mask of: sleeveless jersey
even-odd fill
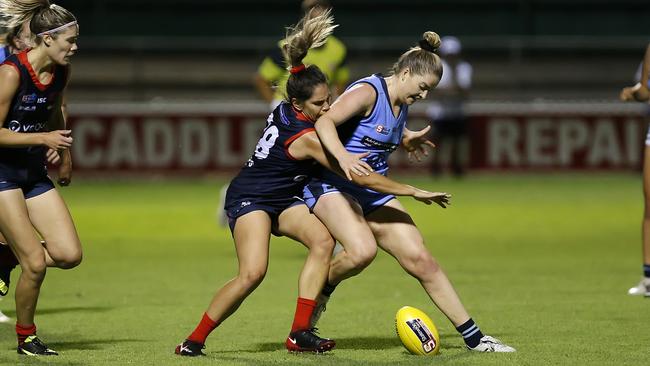
[[[368,117],[359,116],[346,121],[337,128],[340,139],[347,151],[354,153],[371,152],[364,160],[372,167],[375,172],[385,175],[388,169],[387,162],[388,156],[399,147],[408,114],[408,105],[402,104],[398,117],[394,116],[392,107],[388,95],[387,88],[384,78],[379,73],[356,81],[348,89],[357,84],[364,83],[371,85],[376,90],[376,100],[371,112]]]
[[[311,175],[316,164],[314,160],[296,160],[289,154],[289,147],[291,143],[304,134],[314,130],[313,122],[309,121],[302,113],[295,111],[289,103],[283,102],[270,114],[267,120],[267,125],[255,149],[254,153],[231,183],[228,194],[233,196],[262,197],[271,200],[282,200],[296,196],[301,197],[307,177]]]
[[[26,133],[48,132],[48,122],[67,83],[67,66],[56,65],[49,85],[43,85],[38,79],[27,58],[27,50],[18,54],[9,56],[1,65],[14,65],[20,76],[20,84],[13,98],[9,110],[1,126],[15,132]],[[13,180],[30,181],[39,179],[47,175],[45,158],[46,147],[42,146],[30,146],[32,147],[18,148],[0,147],[0,178]]]

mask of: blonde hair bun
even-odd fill
[[[422,36],[422,40],[420,40],[419,45],[422,49],[432,52],[436,53],[441,44],[441,39],[439,35],[435,32],[431,31],[426,31]]]

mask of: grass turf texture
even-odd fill
[[[195,181],[115,183],[77,180],[72,187],[61,189],[72,212],[84,246],[84,263],[70,272],[50,268],[41,295],[36,318],[40,336],[62,356],[41,360],[16,356],[13,324],[0,324],[0,364],[123,365],[253,364],[340,365],[346,364],[409,365],[557,365],[561,364],[642,365],[650,358],[648,323],[650,299],[626,296],[626,290],[640,279],[640,222],[643,203],[638,175],[546,175],[512,176],[475,176],[463,181],[410,178],[402,179],[425,188],[451,192],[453,205],[446,210],[403,199],[431,249],[449,275],[470,313],[485,333],[498,337],[519,349],[516,354],[481,354],[468,352],[453,327],[432,304],[415,279],[406,275],[392,258],[382,252],[364,273],[340,285],[319,325],[323,335],[337,339],[338,347],[327,355],[288,355],[283,345],[292,320],[297,292],[297,278],[307,251],[287,238],[272,239],[270,267],[265,281],[225,323],[208,338],[205,359],[187,359],[173,355],[173,348],[194,328],[215,290],[236,273],[237,265],[229,231],[215,226],[215,210],[220,181]],[[415,306],[427,312],[440,330],[442,341],[441,354],[432,358],[408,355],[395,334],[393,321],[396,310],[405,305]],[[0,304],[2,310],[14,318],[13,290]],[[17,281],[19,270],[14,271],[12,279]]]

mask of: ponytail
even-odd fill
[[[327,79],[323,72],[315,65],[305,66],[302,61],[306,56],[309,49],[319,47],[325,44],[327,38],[338,25],[333,24],[334,20],[329,9],[317,16],[313,16],[314,11],[309,11],[296,26],[287,28],[287,35],[283,43],[283,50],[288,66],[290,73],[286,86],[287,94],[287,100],[290,101],[295,98],[301,102],[310,98],[314,87],[319,84],[327,83]]]

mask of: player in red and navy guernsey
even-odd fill
[[[43,343],[37,336],[34,321],[35,309],[46,266],[69,268],[77,266],[82,259],[81,244],[68,209],[47,175],[46,164],[48,149],[55,154],[68,149],[72,142],[69,130],[63,130],[64,122],[61,108],[64,91],[69,75],[69,61],[77,49],[76,43],[79,31],[76,19],[69,11],[46,0],[38,0],[27,4],[16,0],[0,0],[0,7],[4,16],[0,20],[0,27],[14,29],[29,20],[30,31],[34,36],[34,48],[7,58],[0,67],[0,116],[2,120],[0,131],[0,229],[20,263],[22,272],[16,286],[16,329],[19,354],[37,356],[58,354]],[[48,243],[45,249],[41,244],[41,238]]]
[[[237,218],[249,212],[262,209],[273,214],[275,219],[284,209],[293,205],[303,203],[296,197],[301,197],[305,180],[310,176],[315,164],[314,160],[297,160],[291,155],[289,148],[292,143],[306,133],[314,131],[313,122],[310,118],[300,111],[296,110],[290,103],[282,102],[268,117],[267,124],[253,154],[236,177],[232,181],[227,192],[225,209],[229,220],[229,224],[232,230]]]
[[[4,45],[0,54],[0,63],[4,62],[6,58],[12,55],[31,48],[31,43],[30,18],[18,26],[13,29],[8,29],[4,41]],[[9,289],[11,272],[18,264],[18,260],[8,245],[5,237],[0,232],[0,298],[7,295]],[[70,184],[71,180],[72,166],[70,150],[66,149],[58,152],[48,148],[47,156],[48,162],[54,165],[58,165],[58,177],[57,181],[60,186],[66,186]],[[67,120],[65,98],[60,108],[64,117],[64,121]],[[0,312],[0,322],[8,323],[12,319]],[[64,128],[64,126],[54,127],[57,128]],[[43,246],[47,245],[42,241]]]
[[[309,47],[315,47],[324,40],[334,27],[332,17],[327,13],[314,17],[309,13],[287,38],[287,57],[291,66],[291,74],[287,83],[287,100],[279,105],[268,118],[266,127],[252,155],[228,189],[225,205],[235,243],[239,264],[239,274],[218,290],[196,328],[174,351],[180,356],[201,356],[207,336],[229,316],[234,313],[247,296],[261,283],[267,271],[270,235],[284,235],[302,243],[310,250],[299,279],[299,293],[294,320],[285,344],[290,352],[323,352],[331,350],[335,345],[334,340],[318,337],[310,326],[310,320],[316,305],[315,300],[327,278],[334,241],[326,228],[308,209],[300,198],[307,178],[311,175],[316,161],[328,168],[335,169],[321,146],[313,126],[315,120],[329,110],[330,93],[325,75],[314,65],[306,66],[301,63]],[[445,203],[448,196],[443,193],[431,193],[394,182],[378,174],[355,177],[357,183],[388,193],[412,196],[426,203]]]

